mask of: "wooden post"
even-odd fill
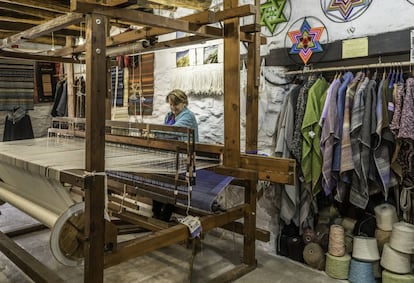
[[[257,263],[255,255],[256,225],[256,211],[257,189],[256,190],[257,183],[257,179],[250,179],[246,180],[245,193],[245,203],[249,205],[249,209],[246,210],[244,218],[244,244],[243,263],[248,264],[246,265],[256,266]]]
[[[84,282],[103,282],[104,258],[104,203],[105,199],[104,190],[104,177],[102,173],[105,169],[105,99],[107,90],[106,75],[106,34],[105,30],[107,17],[95,14],[91,14],[86,16],[86,129],[86,148],[85,157],[86,165],[85,167],[90,176],[86,181],[85,192],[85,237],[86,235],[85,253]]]
[[[246,145],[245,143],[246,152],[257,152],[258,138],[258,105],[259,95],[260,73],[260,33],[256,32],[254,35],[254,42],[249,43],[248,47],[247,64],[247,86],[246,109]],[[260,0],[255,0],[255,4],[257,8],[255,19],[255,26],[260,26]]]
[[[223,165],[226,166],[236,168],[240,167],[240,33],[239,18],[235,18],[224,21],[224,122],[224,146],[225,150],[223,156]],[[238,0],[224,0],[224,8],[229,9],[238,7]]]
[[[73,63],[64,63],[64,70],[66,75],[67,83],[67,89],[68,101],[67,99],[68,107],[68,117],[75,117],[75,104],[74,83],[74,70]],[[73,40],[72,36],[66,36],[66,47],[72,47]]]

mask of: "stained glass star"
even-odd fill
[[[287,20],[284,14],[283,15],[283,10],[285,6],[287,0],[267,0],[266,2],[260,5],[261,13],[261,20],[260,22],[261,26],[266,26],[272,34],[278,24],[283,22],[287,22]]]
[[[354,8],[359,6],[363,6],[367,4],[367,0],[331,0],[328,6],[327,10],[329,11],[333,11],[338,10],[342,16],[344,20],[347,20],[350,16]]]
[[[312,28],[309,24],[305,18],[299,30],[292,31],[288,32],[288,35],[293,44],[293,45],[289,53],[292,54],[299,54],[300,57],[305,64],[306,65],[313,53],[323,52],[323,49],[319,41],[321,37],[325,27],[320,27]]]

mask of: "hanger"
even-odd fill
[[[403,84],[404,82],[404,73],[402,64],[400,62],[400,76],[398,82]]]

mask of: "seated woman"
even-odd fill
[[[164,121],[164,125],[172,125],[176,126],[192,128],[194,131],[195,138],[195,142],[198,142],[199,139],[198,134],[198,125],[194,113],[190,111],[187,107],[188,103],[188,97],[182,90],[176,89],[168,93],[166,97],[166,102],[169,103],[171,111],[166,114]],[[173,211],[174,205],[153,200],[153,208],[152,206],[153,217],[165,221],[169,221]],[[178,139],[180,140],[184,140],[188,137],[186,136],[179,136]]]

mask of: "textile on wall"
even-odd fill
[[[324,51],[320,42],[323,33],[325,29],[323,25],[316,27],[311,26],[308,19],[304,18],[302,23],[299,29],[295,29],[294,25],[302,19],[300,19],[293,24],[287,34],[292,44],[292,46],[289,52],[290,55],[298,55],[306,66],[314,53],[320,53]]]
[[[5,111],[11,111],[19,107],[20,107],[26,110],[30,110],[34,109],[34,68],[32,63],[15,60],[8,60],[0,60],[0,110]]]
[[[206,64],[202,65],[192,66],[182,68],[178,71],[173,73],[171,79],[171,89],[180,89],[184,91],[188,96],[219,96],[223,95],[223,89],[224,85],[223,76],[223,64]]]
[[[289,21],[291,12],[291,6],[289,0],[268,0],[260,5],[261,13],[261,17],[260,22],[262,34],[266,36],[274,36],[280,33],[286,26]]]
[[[348,22],[353,20],[357,18],[363,14],[368,8],[373,0],[321,0],[321,7],[325,15],[331,20],[335,22]]]

